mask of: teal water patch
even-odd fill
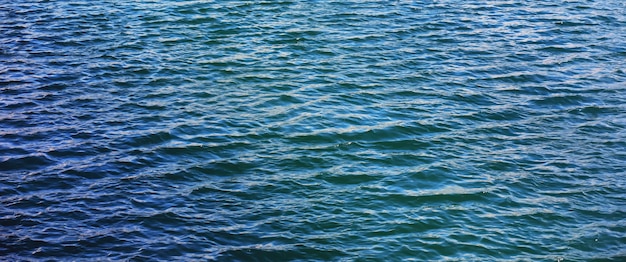
[[[550,3],[419,1],[164,1],[141,2],[37,1],[8,2],[0,0],[0,241],[0,257],[4,260],[80,260],[339,261],[462,260],[618,261],[626,259],[626,183],[626,138],[625,7],[620,1],[561,1]]]

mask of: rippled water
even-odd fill
[[[18,1],[0,0],[0,260],[136,260],[305,261],[496,260],[555,261],[626,260],[626,4],[621,1],[463,1],[441,0],[417,1]]]

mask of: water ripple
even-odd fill
[[[625,208],[626,132],[625,5],[619,1],[560,1],[545,3],[458,1],[130,1],[70,1],[0,1],[0,242],[1,260],[191,260],[248,261],[493,260],[550,261],[625,260]]]

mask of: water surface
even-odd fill
[[[0,260],[20,260],[273,261],[430,261],[434,260],[597,261],[626,260],[626,7],[622,1],[443,1],[36,1],[0,1]]]

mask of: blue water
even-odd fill
[[[626,261],[626,3],[618,0],[496,1],[334,1],[111,1],[0,1],[0,261],[70,260],[203,261]]]

